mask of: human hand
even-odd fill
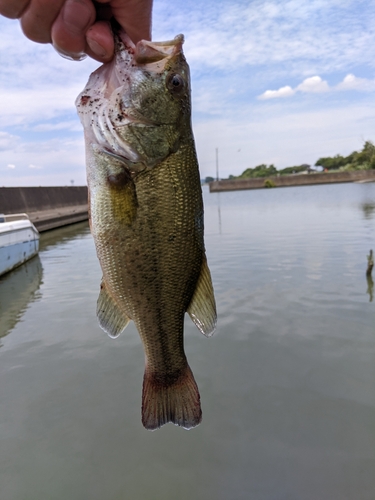
[[[135,43],[142,39],[151,39],[151,20],[152,0],[83,0],[0,0],[0,14],[10,18],[19,18],[23,32],[31,40],[41,43],[52,43],[55,48],[62,56],[76,60],[81,60],[87,55],[101,62],[106,62],[112,59],[114,51],[114,43],[109,21],[113,16]]]

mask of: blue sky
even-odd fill
[[[193,94],[193,125],[202,177],[215,176],[215,147],[219,149],[220,176],[237,175],[247,168],[263,163],[272,163],[279,168],[307,163],[312,164],[321,156],[344,155],[361,148],[365,140],[375,140],[375,3],[361,0],[288,0],[277,1],[207,0],[203,2],[188,0],[154,0],[153,40],[167,40],[182,32],[186,40],[184,48],[191,69]],[[27,40],[22,34],[17,21],[0,18],[0,186],[69,185],[73,179],[76,186],[85,184],[85,168],[83,134],[74,106],[75,99],[98,64],[93,61],[73,62],[63,59],[48,45],[38,45]]]

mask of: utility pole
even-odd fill
[[[219,181],[219,172],[218,155],[218,148],[216,148],[216,180]]]

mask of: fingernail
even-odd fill
[[[83,53],[84,52],[75,53],[69,52],[69,53],[65,51],[59,47],[54,43],[52,44],[54,48],[59,55],[64,58],[73,61],[81,61],[87,57],[87,54]]]
[[[86,38],[87,44],[88,44],[90,48],[97,56],[105,58],[106,56],[107,58],[107,51],[95,40],[91,38],[87,37]]]

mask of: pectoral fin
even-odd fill
[[[213,287],[210,273],[205,255],[204,255],[201,271],[193,297],[187,311],[195,325],[204,335],[209,336],[213,334],[216,327],[216,320],[217,318],[215,301]]]
[[[130,320],[125,313],[121,311],[117,304],[107,290],[104,280],[101,283],[101,288],[97,303],[97,317],[101,328],[112,338],[117,338],[126,327]]]
[[[131,226],[136,218],[138,205],[135,185],[131,174],[124,159],[114,154],[102,149],[98,145],[93,145],[92,148],[96,164],[97,176],[100,172],[102,182],[109,188],[108,192],[108,196],[105,201],[105,210],[111,209],[111,216],[116,222],[121,223],[127,226]]]

